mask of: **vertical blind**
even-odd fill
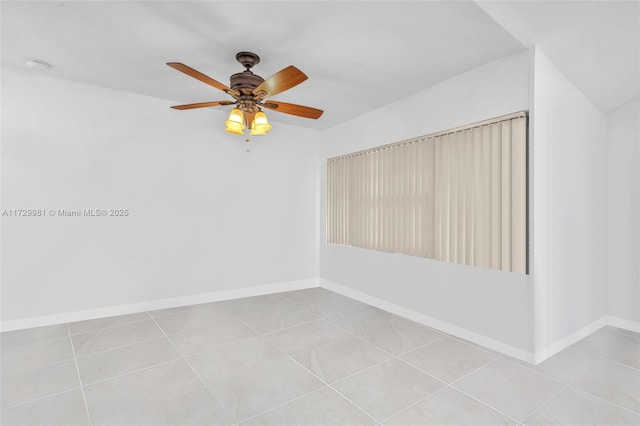
[[[527,273],[527,118],[524,111],[418,138],[329,159],[327,165],[327,242],[332,243],[425,257],[450,262],[522,273]]]

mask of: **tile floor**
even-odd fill
[[[320,288],[1,333],[0,422],[4,426],[25,425],[312,425],[640,425],[640,334],[606,327],[536,367],[529,365],[334,293]]]

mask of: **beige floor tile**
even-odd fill
[[[7,376],[2,377],[0,391],[0,407],[5,408],[17,404],[28,402],[37,399],[74,389],[80,387],[76,366],[74,360],[70,360]]]
[[[218,426],[230,426],[234,424],[230,416],[206,388],[202,388],[177,397],[163,400],[143,406],[130,412],[96,423],[96,426],[169,426],[182,425],[201,426],[205,425]]]
[[[69,323],[69,329],[72,335],[84,333],[110,327],[146,320],[150,317],[144,312],[142,313],[138,313],[116,316],[96,319]]]
[[[259,298],[252,298],[238,305],[234,308],[234,312],[240,320],[259,334],[264,334],[312,321],[317,318],[312,313],[298,306],[285,301],[275,296],[262,296]]]
[[[534,372],[501,359],[500,359],[485,366],[456,382],[455,387],[514,418],[519,421],[523,420],[547,400],[555,395],[562,389],[563,385],[558,382],[540,375]]]
[[[343,330],[323,320],[314,320],[314,321],[263,336],[267,340],[288,354],[294,356],[313,349],[325,344],[349,337],[349,334]]]
[[[444,426],[483,426],[516,425],[516,421],[473,399],[452,388],[448,388],[438,392],[413,406],[383,422],[385,426],[433,425]]]
[[[0,347],[0,372],[2,376],[13,374],[44,366],[50,364],[72,359],[73,355],[70,338],[67,336],[55,339],[36,341],[32,343],[18,346]]]
[[[82,426],[90,424],[81,390],[75,389],[14,407],[0,412],[0,424],[7,426],[29,426],[33,425],[60,426]]]
[[[640,368],[640,341],[632,338],[632,336],[622,334],[616,329],[609,327],[604,327],[572,346],[571,350],[577,353],[590,356],[599,355],[620,363],[636,368]]]
[[[284,359],[287,357],[269,343],[260,338],[254,338],[242,342],[198,354],[187,358],[188,361],[204,381],[210,384],[222,381],[231,380],[237,375],[245,371],[257,368],[267,368],[272,362]]]
[[[536,365],[505,356],[503,357],[508,361],[552,378],[565,384],[571,383],[580,377],[591,367],[593,363],[599,357],[575,351],[569,349],[565,349],[544,361]]]
[[[169,335],[169,338],[181,353],[186,356],[228,345],[254,337],[257,334],[247,326],[236,320],[231,320],[227,321],[215,323],[217,326],[205,326],[185,332]]]
[[[374,346],[356,337],[348,337],[343,339],[322,345],[308,351],[299,354],[293,357],[304,366],[327,383],[331,383],[391,358],[391,356]]]
[[[201,388],[203,384],[184,361],[178,360],[89,385],[84,388],[87,403],[91,419],[96,422],[125,413],[149,404],[176,397]]]
[[[83,384],[86,385],[98,381],[103,380],[162,363],[180,358],[180,355],[166,337],[154,339],[114,349],[91,354],[77,359],[79,369]]]
[[[319,287],[315,287],[315,288],[279,293],[276,295],[292,303],[301,304],[313,302],[337,294],[329,290]]]
[[[402,358],[409,363],[448,383],[456,380],[476,369],[481,367],[496,359],[497,357],[470,345],[461,342],[452,338],[446,337],[403,355]]]
[[[628,409],[640,414],[640,370],[602,359],[594,362],[593,366],[571,385],[575,388],[599,397],[612,403]]]
[[[216,397],[238,422],[244,420],[322,387],[323,383],[314,377],[310,373],[293,361],[287,358],[282,358],[267,364],[242,371],[237,371],[233,378],[211,383],[210,388]]]
[[[329,321],[394,355],[400,355],[445,336],[441,333],[417,323],[369,306],[364,308],[329,317]]]
[[[379,421],[389,417],[406,408],[445,386],[442,382],[397,359],[393,359],[337,382],[332,385],[335,389]]]
[[[217,328],[221,328],[228,324],[233,323],[237,321],[234,315],[228,312],[211,308],[206,305],[201,305],[196,309],[185,310],[171,315],[161,317],[155,319],[158,325],[167,335],[171,335],[179,333],[183,333],[202,328],[211,328],[211,324],[216,324]]]
[[[66,323],[57,325],[46,326],[0,333],[0,346],[6,349],[24,345],[32,344],[32,343],[46,340],[57,339],[68,336],[68,331]]]
[[[146,320],[112,327],[72,336],[76,356],[82,356],[97,352],[156,338],[163,336],[162,332],[152,320]]]
[[[321,389],[242,423],[241,426],[337,426],[351,425],[356,426],[373,425],[377,422],[331,389],[325,387]]]
[[[386,425],[511,424],[514,419],[534,425],[547,424],[635,424],[640,412],[640,334],[607,326],[535,367],[496,353],[322,288],[311,289],[201,304],[37,328],[0,333],[0,403],[2,424],[84,424],[88,423],[73,351],[76,356],[94,425],[232,424],[246,420],[246,424],[285,425],[372,424],[377,421]]]
[[[629,412],[582,392],[568,388],[559,394],[523,422],[528,426],[576,425],[585,426],[635,426],[640,425],[640,416]]]
[[[323,317],[328,317],[368,306],[365,304],[338,294],[331,294],[325,297],[306,303],[299,303],[299,306],[303,307],[316,315]]]

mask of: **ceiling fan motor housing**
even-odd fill
[[[247,70],[243,72],[234,74],[230,78],[230,87],[235,90],[241,93],[246,95],[250,94],[257,86],[261,84],[264,80],[263,78]]]

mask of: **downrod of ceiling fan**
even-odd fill
[[[236,53],[236,60],[243,65],[246,69],[248,71],[254,66],[260,62],[260,59],[258,55],[252,52],[244,51]]]

